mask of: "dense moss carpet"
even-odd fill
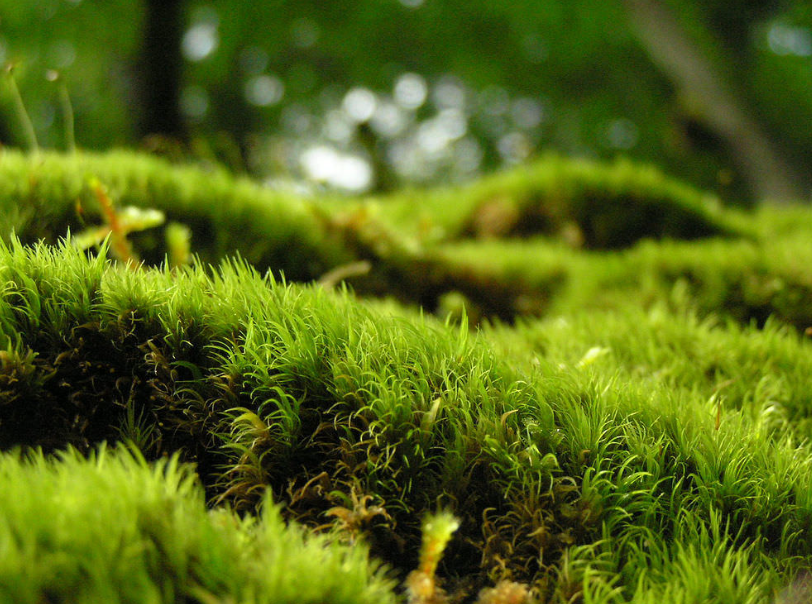
[[[623,162],[608,165],[546,157],[529,166],[459,187],[353,200],[269,190],[210,167],[178,166],[133,153],[28,156],[5,150],[0,156],[0,599],[7,602],[519,602],[801,602],[809,598],[812,554],[812,344],[812,209],[802,206],[737,212],[649,167]]]

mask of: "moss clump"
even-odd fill
[[[283,271],[293,280],[310,280],[351,259],[323,230],[307,203],[294,196],[260,187],[244,179],[236,179],[218,168],[201,169],[188,166],[172,166],[164,161],[143,154],[121,151],[98,155],[84,153],[65,155],[46,153],[29,156],[5,149],[0,157],[0,235],[6,241],[13,231],[27,244],[42,239],[55,242],[69,231],[77,234],[87,226],[102,223],[102,210],[94,200],[93,179],[104,186],[115,205],[161,210],[169,221],[175,221],[190,227],[194,250],[203,261],[214,261],[237,250],[256,266]],[[152,229],[132,237],[141,258],[152,264],[161,263],[168,252],[161,229]]]
[[[183,460],[195,462],[211,502],[253,512],[267,490],[288,503],[286,514],[318,527],[330,516],[355,531],[364,530],[375,553],[406,571],[416,564],[421,516],[440,499],[455,501],[472,532],[468,543],[459,543],[451,557],[480,588],[486,576],[474,573],[484,542],[478,520],[488,508],[498,513],[539,500],[538,519],[563,531],[576,521],[557,507],[575,495],[570,485],[556,477],[553,450],[511,440],[520,427],[499,421],[515,401],[528,397],[524,419],[552,431],[552,411],[535,390],[499,364],[484,344],[467,340],[466,330],[451,332],[429,321],[407,322],[371,312],[345,295],[334,295],[317,286],[301,289],[261,278],[243,263],[227,264],[213,276],[200,269],[135,272],[90,260],[70,246],[26,248],[16,242],[0,259],[7,272],[7,337],[35,354],[35,385],[24,400],[4,404],[4,446],[39,446],[54,450],[69,444],[87,451],[100,441],[127,438],[141,444],[149,459],[180,451]],[[540,456],[537,464],[525,470],[510,459],[515,448]],[[554,534],[545,537],[551,564],[566,543]],[[518,536],[532,531],[515,517],[500,527]],[[62,299],[72,287],[74,303]],[[81,294],[90,283],[94,294]]]
[[[621,160],[608,164],[584,160],[565,159],[554,155],[548,155],[531,165],[481,179],[473,184],[454,189],[395,195],[381,201],[382,213],[393,214],[397,223],[410,225],[414,232],[437,233],[444,239],[527,237],[542,235],[565,242],[570,246],[594,249],[613,249],[629,247],[642,239],[696,239],[715,236],[739,236],[743,232],[721,210],[719,200],[664,175],[657,168]]]
[[[7,240],[13,230],[26,244],[42,239],[53,243],[70,229],[74,234],[101,221],[103,212],[95,201],[91,180],[104,186],[115,204],[162,211],[167,221],[187,226],[185,240],[203,262],[214,262],[235,251],[261,271],[270,269],[292,281],[313,281],[363,263],[370,270],[348,276],[356,290],[364,294],[391,295],[432,310],[442,306],[445,295],[457,292],[465,296],[480,315],[510,320],[519,314],[546,312],[569,283],[578,264],[578,254],[566,254],[566,248],[602,249],[632,246],[642,239],[752,236],[752,231],[739,217],[720,210],[712,199],[647,167],[621,161],[611,165],[546,157],[530,168],[520,168],[465,187],[399,194],[384,199],[353,202],[324,198],[302,198],[260,187],[217,170],[177,166],[143,155],[128,153],[27,156],[7,150],[0,158],[0,234]],[[512,267],[516,247],[527,242],[499,244],[498,238],[516,237],[544,236],[545,243],[565,249],[551,266],[525,256],[521,266]],[[151,265],[178,255],[176,247],[168,248],[161,229],[150,229],[130,235],[137,254]],[[472,236],[494,239],[474,248],[488,251],[483,261],[461,262],[467,244],[458,242]],[[768,300],[763,310],[774,308]]]
[[[0,498],[0,549],[0,601],[302,601],[543,602],[762,601],[801,590],[812,558],[809,341],[803,334],[812,323],[808,209],[761,210],[755,217],[712,208],[696,193],[630,163],[605,166],[554,159],[458,189],[397,195],[384,200],[297,199],[219,173],[183,168],[133,154],[28,157],[6,151],[0,158],[0,450],[0,476],[11,486]],[[88,254],[69,241],[46,243],[97,222],[88,176],[104,184],[113,202],[160,210],[173,222],[173,257],[199,252],[195,265],[135,269],[107,260],[107,244]],[[163,236],[147,231],[129,235],[133,251],[158,264],[166,251]],[[433,535],[421,521],[440,507],[460,525]],[[392,294],[413,306],[358,297],[364,293]],[[450,313],[446,323],[413,309],[417,306]],[[475,333],[467,323],[474,313],[482,323]],[[351,277],[355,294],[338,285]]]
[[[227,509],[207,510],[192,467],[179,464],[176,455],[149,466],[139,454],[123,449],[112,450],[102,447],[85,458],[70,449],[51,460],[36,452],[11,452],[0,456],[0,480],[4,486],[0,504],[0,543],[4,544],[0,567],[0,602],[33,604],[44,601],[129,603],[160,602],[214,602],[231,601],[264,603],[297,602],[317,604],[394,603],[393,584],[368,559],[364,546],[349,548],[284,523],[278,507],[267,497],[258,516],[241,518]]]
[[[243,262],[225,262],[221,267],[131,271],[65,245],[28,247],[17,242],[0,248],[3,288],[0,325],[17,378],[6,380],[0,414],[4,447],[42,447],[54,453],[71,444],[90,454],[100,441],[131,440],[153,461],[172,455],[193,463],[212,509],[236,509],[250,519],[272,500],[285,505],[280,513],[318,533],[334,527],[333,540],[367,544],[375,560],[388,562],[400,581],[420,565],[421,518],[441,505],[461,521],[435,571],[451,601],[523,594],[520,583],[540,601],[643,602],[673,596],[732,602],[763,601],[812,562],[810,475],[812,456],[802,433],[803,394],[809,390],[803,376],[779,373],[793,354],[807,355],[810,344],[791,331],[769,327],[762,340],[731,324],[710,325],[661,305],[658,316],[633,313],[634,300],[601,331],[582,313],[572,329],[532,323],[471,334],[466,324],[454,327],[313,286],[288,285],[258,274]],[[221,569],[205,566],[207,544],[171,527],[172,507],[148,501],[144,513],[161,520],[160,536],[147,535],[169,562],[145,575],[136,556],[132,577],[144,576],[143,595],[174,586],[169,601],[182,601],[189,578],[220,598],[242,598],[239,586],[218,583]],[[140,547],[138,532],[119,537],[108,530],[97,549]],[[674,351],[670,356],[645,347],[652,338],[634,333],[642,324],[655,334],[663,321],[662,342]],[[779,396],[797,413],[782,423],[762,407]],[[51,583],[42,578],[12,580],[11,584],[43,598]],[[49,516],[52,497],[20,503],[31,517]],[[747,341],[738,358],[716,360],[725,346]],[[115,593],[113,575],[99,574],[99,589]],[[97,509],[89,492],[78,491],[85,510]],[[748,368],[761,360],[772,382]],[[735,380],[729,400],[717,380]],[[36,555],[63,551],[46,541]],[[163,538],[187,547],[177,556]],[[701,337],[704,348],[692,349],[689,336]],[[237,527],[227,543],[244,543]],[[25,398],[14,394],[14,384],[25,385]],[[326,581],[336,577],[325,562]],[[69,463],[65,474],[80,471]]]

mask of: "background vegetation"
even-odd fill
[[[398,183],[464,180],[500,165],[519,163],[547,149],[578,156],[608,158],[618,154],[655,161],[664,169],[738,204],[761,198],[807,197],[810,183],[806,168],[812,155],[812,13],[804,1],[738,2],[633,0],[493,3],[482,0],[363,0],[347,5],[309,0],[292,2],[83,0],[4,1],[0,3],[0,60],[12,63],[41,141],[47,146],[64,146],[56,83],[46,80],[47,70],[58,70],[74,103],[78,144],[91,149],[133,144],[178,153],[177,143],[276,183],[305,180],[352,192],[393,187]],[[0,139],[7,144],[23,144],[4,86]]]

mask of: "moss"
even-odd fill
[[[0,260],[0,473],[15,489],[3,493],[0,544],[7,544],[0,571],[0,600],[211,601],[396,601],[421,571],[422,519],[442,508],[460,521],[440,559],[432,557],[431,590],[412,589],[412,598],[454,602],[491,601],[760,601],[800,585],[812,559],[809,430],[809,282],[808,209],[762,210],[754,216],[706,208],[679,187],[647,171],[555,161],[452,192],[502,191],[510,200],[489,213],[531,212],[551,181],[562,192],[558,226],[519,234],[507,218],[476,240],[464,225],[483,198],[446,191],[427,194],[424,208],[435,222],[398,207],[419,194],[353,203],[288,197],[217,173],[177,167],[132,154],[29,158],[6,151],[0,162],[0,205],[5,223]],[[107,246],[89,254],[68,241],[48,243],[69,226],[82,228],[74,201],[87,201],[86,174],[100,178],[120,202],[160,209],[191,231],[196,264],[135,270],[107,259]],[[566,228],[589,231],[577,216],[591,187],[614,201],[607,219],[597,207],[587,212],[595,233],[647,233],[629,249],[613,251],[565,240]],[[150,260],[163,255],[163,238],[146,231],[132,238],[134,250]],[[699,231],[668,226],[696,219],[709,228],[708,240],[676,241]],[[352,276],[355,292],[321,277],[325,267]],[[413,305],[363,298],[364,293],[391,294]],[[636,212],[652,198],[664,215]],[[104,442],[129,447],[137,454],[102,450]],[[479,313],[480,327],[472,330],[465,305]],[[443,322],[420,309],[436,307],[450,316]],[[209,263],[233,247],[243,256]],[[387,580],[377,571],[381,562],[391,566]],[[624,204],[634,212],[611,217]]]
[[[515,170],[460,189],[396,195],[383,200],[362,200],[356,204],[326,199],[304,199],[262,188],[213,169],[171,166],[152,157],[130,153],[26,156],[7,150],[0,159],[0,199],[6,239],[13,230],[27,243],[42,239],[54,242],[71,228],[74,233],[101,220],[86,179],[91,176],[107,186],[115,203],[162,210],[168,219],[188,227],[193,248],[202,261],[213,261],[235,251],[261,271],[269,269],[294,281],[314,281],[329,272],[358,261],[369,262],[369,273],[351,280],[357,291],[375,295],[391,294],[434,310],[445,293],[457,291],[468,297],[483,315],[509,319],[517,314],[546,311],[565,276],[563,268],[543,282],[528,284],[511,272],[493,275],[479,266],[462,266],[438,243],[470,235],[498,237],[545,235],[577,247],[610,248],[630,246],[642,238],[692,238],[746,233],[741,222],[722,213],[710,198],[662,175],[653,168],[624,162],[609,165],[547,157],[533,167]],[[158,228],[131,235],[140,256],[155,265],[170,253]]]
[[[0,212],[3,216],[2,235],[6,239],[13,230],[27,243],[42,239],[54,242],[70,230],[77,234],[86,225],[100,222],[100,211],[92,199],[87,179],[95,178],[107,188],[113,201],[121,207],[131,205],[162,210],[169,220],[176,220],[191,229],[195,252],[205,261],[211,261],[237,249],[256,266],[283,271],[293,279],[310,279],[349,259],[322,232],[307,203],[289,195],[261,188],[245,180],[234,179],[222,170],[175,166],[150,156],[123,151],[99,155],[85,153],[66,156],[50,153],[27,156],[6,149],[0,157]],[[161,240],[142,235],[141,252],[145,259],[158,264],[167,252]]]
[[[70,449],[56,459],[46,459],[42,454],[13,452],[0,457],[0,476],[4,486],[0,509],[4,521],[0,527],[0,539],[5,545],[0,570],[0,601],[24,604],[48,600],[71,602],[210,602],[226,600],[260,602],[365,603],[395,602],[391,581],[367,561],[364,547],[346,548],[283,523],[278,507],[268,498],[257,518],[240,518],[225,508],[207,512],[191,467],[178,464],[176,456],[149,466],[140,455],[122,448],[114,451],[103,447],[85,459]]]
[[[517,241],[462,242],[440,246],[437,251],[452,274],[473,273],[498,284],[511,283],[514,296],[502,298],[510,311],[503,316],[557,314],[575,308],[607,309],[624,307],[631,297],[646,308],[661,302],[676,304],[675,295],[705,315],[718,314],[735,319],[745,325],[752,321],[762,326],[769,316],[785,322],[802,332],[812,324],[812,307],[808,304],[812,291],[812,280],[807,269],[812,257],[804,231],[783,238],[765,237],[756,241],[715,239],[699,242],[643,242],[631,249],[616,253],[575,250],[540,239]]]
[[[98,443],[130,437],[150,460],[177,453],[180,460],[194,462],[211,506],[235,508],[253,517],[268,496],[285,503],[284,514],[317,531],[334,523],[339,541],[368,543],[375,558],[392,564],[401,579],[418,566],[421,518],[442,503],[461,520],[436,574],[448,597],[472,598],[482,589],[506,580],[525,584],[544,600],[592,593],[606,603],[620,597],[686,588],[685,580],[722,586],[725,564],[734,564],[762,591],[781,583],[779,569],[791,573],[805,565],[812,551],[806,528],[812,516],[807,490],[810,454],[787,424],[763,424],[759,413],[737,413],[758,381],[747,371],[726,379],[741,379],[739,401],[717,407],[687,374],[678,388],[654,387],[629,369],[622,375],[603,366],[624,348],[586,329],[559,336],[584,353],[574,367],[550,345],[531,362],[517,353],[505,355],[493,334],[480,336],[427,319],[394,315],[316,286],[297,287],[261,277],[245,264],[228,262],[213,274],[200,268],[136,272],[90,259],[69,246],[28,248],[16,243],[0,251],[0,265],[12,279],[3,300],[10,310],[3,333],[26,353],[16,362],[37,376],[27,380],[26,408],[10,397],[2,402],[2,422],[14,421],[16,439],[3,444],[59,450],[73,444],[90,453]],[[761,346],[779,359],[801,345],[791,332],[772,331]],[[702,574],[648,573],[666,560],[690,561],[701,557]],[[606,333],[624,333],[640,320],[631,315]],[[699,324],[692,328],[709,342],[726,338]],[[504,338],[517,347],[529,329],[521,327]],[[688,346],[674,358],[685,364],[697,354]],[[802,380],[787,386],[794,394],[808,389]],[[588,354],[597,344],[613,351],[602,355]]]
[[[423,194],[396,194],[380,201],[382,212],[395,214],[397,222],[410,225],[414,233],[440,231],[444,239],[526,237],[543,235],[560,240],[572,246],[594,249],[613,249],[629,247],[644,238],[696,239],[714,236],[739,236],[744,231],[722,212],[718,199],[667,177],[654,167],[621,160],[608,164],[584,160],[565,159],[554,155],[547,155],[533,164],[481,179],[473,184],[451,189],[428,191]]]

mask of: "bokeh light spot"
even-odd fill
[[[767,39],[770,50],[774,53],[781,56],[792,55],[806,57],[812,56],[812,33],[809,29],[801,27],[792,27],[780,24],[774,24],[768,29]]]
[[[451,140],[455,140],[464,136],[467,132],[468,124],[466,116],[462,110],[458,108],[449,108],[441,111],[435,119],[438,125],[444,132],[447,137]]]
[[[345,144],[349,142],[355,131],[354,124],[349,121],[345,113],[340,110],[333,109],[327,113],[322,131],[325,137],[337,143]]]
[[[435,105],[440,109],[451,108],[460,108],[464,106],[465,102],[465,90],[461,82],[455,76],[446,75],[439,80],[432,92],[432,98]]]
[[[289,132],[298,135],[302,135],[309,131],[313,124],[314,120],[312,115],[308,112],[306,108],[299,104],[293,104],[285,107],[282,111],[280,120],[283,128]]]
[[[514,164],[519,163],[528,158],[533,149],[532,143],[526,134],[519,132],[510,132],[499,139],[497,146],[499,152],[505,162],[509,164]]]
[[[320,26],[312,19],[304,18],[299,18],[291,24],[291,36],[294,45],[300,48],[310,48],[314,46],[318,40],[321,34]]]
[[[639,130],[635,123],[626,118],[620,118],[611,121],[606,128],[605,135],[606,142],[609,147],[622,150],[627,150],[633,148],[637,143],[639,139]]]
[[[198,62],[210,56],[217,48],[219,44],[219,37],[217,25],[209,22],[202,22],[194,25],[187,30],[182,39],[182,51],[185,58],[190,61],[194,62]]]
[[[253,105],[263,107],[271,106],[279,103],[282,99],[284,95],[284,84],[280,79],[274,76],[268,74],[256,76],[249,79],[245,86],[245,95],[248,102]]]
[[[348,192],[357,193],[363,192],[371,186],[373,178],[373,172],[369,163],[364,159],[358,156],[349,154],[343,154],[331,147],[324,145],[319,145],[305,150],[300,157],[301,166],[308,177],[316,182],[325,183]]]
[[[502,115],[507,112],[510,106],[510,99],[508,93],[504,88],[497,86],[488,86],[478,94],[478,103],[482,111],[489,115]]]
[[[377,134],[386,138],[392,138],[401,134],[406,128],[409,122],[409,119],[402,109],[394,103],[385,101],[378,103],[370,122],[372,127]]]
[[[377,102],[375,94],[371,91],[365,88],[356,87],[349,90],[342,100],[342,107],[351,120],[357,123],[363,123],[370,119],[374,114]]]
[[[417,109],[423,105],[427,97],[428,89],[425,79],[421,75],[414,73],[404,73],[397,78],[394,87],[394,98],[398,105],[408,110],[413,110]]]
[[[544,108],[541,102],[531,97],[522,97],[517,99],[512,103],[510,112],[512,120],[519,128],[526,129],[531,129],[535,128],[541,124],[544,118]]]
[[[254,75],[262,73],[268,67],[269,58],[268,53],[262,48],[258,46],[250,46],[245,48],[240,52],[239,59],[239,64],[241,68],[245,73]]]

